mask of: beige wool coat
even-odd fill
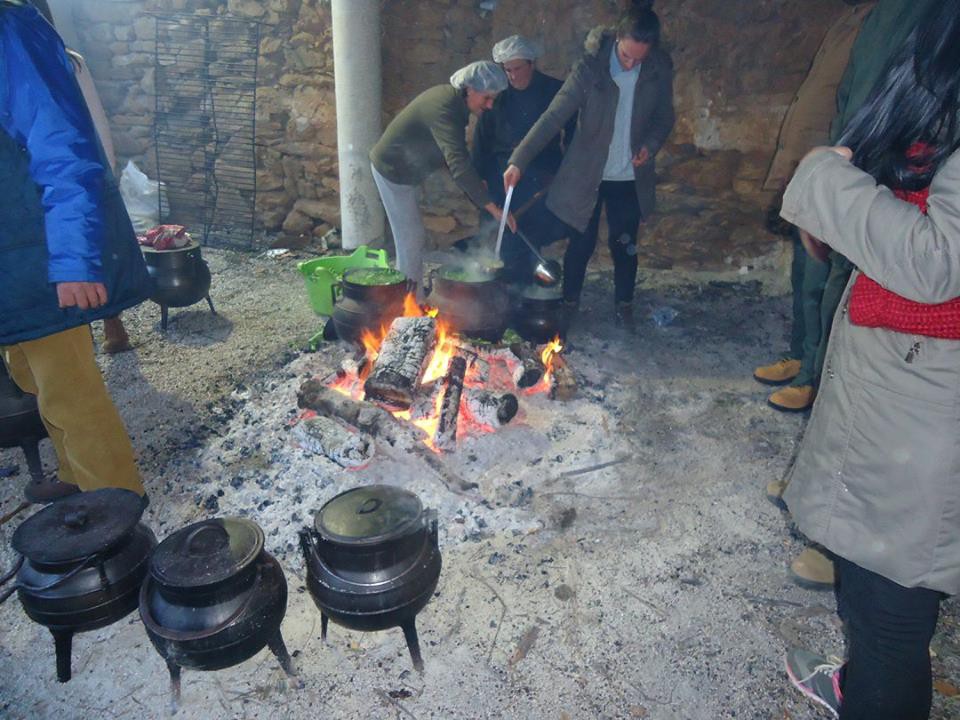
[[[844,558],[907,587],[923,587],[952,594],[960,592],[960,341],[924,337],[852,325],[846,311],[855,272],[835,317],[818,396],[784,497],[800,529],[809,537]],[[924,303],[940,303],[960,296],[960,151],[952,156],[941,168],[932,182],[927,216],[838,155],[826,150],[802,161],[785,193],[782,217],[824,241],[884,287],[908,299]]]

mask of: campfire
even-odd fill
[[[431,307],[418,305],[413,295],[408,295],[404,304],[404,313],[387,327],[366,330],[361,334],[362,350],[344,360],[341,368],[325,382],[327,387],[355,401],[374,403],[388,411],[398,420],[415,427],[422,436],[422,442],[436,453],[454,451],[459,437],[491,432],[511,421],[520,409],[518,397],[547,393],[553,398],[564,399],[572,396],[575,385],[572,374],[562,357],[563,345],[558,337],[540,347],[523,342],[506,345],[474,342],[460,335]]]

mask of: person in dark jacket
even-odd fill
[[[621,17],[614,33],[606,30],[593,31],[587,39],[585,56],[577,62],[556,98],[512,154],[504,179],[504,188],[516,185],[536,157],[572,117],[579,113],[577,129],[547,196],[547,207],[564,224],[571,239],[564,261],[564,299],[573,311],[578,306],[587,265],[595,248],[601,212],[606,207],[610,247],[614,262],[615,319],[629,330],[633,329],[632,303],[638,266],[637,237],[640,223],[655,210],[655,158],[673,128],[675,118],[673,106],[673,69],[669,55],[659,47],[660,23],[648,0],[637,3]]]
[[[538,70],[535,63],[541,52],[540,47],[528,38],[514,34],[493,46],[493,59],[503,68],[510,86],[496,98],[492,109],[484,113],[476,124],[471,152],[474,164],[495,203],[502,206],[505,200],[501,176],[508,169],[510,155],[550,104],[562,86],[562,81]],[[561,141],[568,145],[573,136],[577,120],[574,116],[564,128],[563,135],[557,134],[533,160],[514,192],[511,207],[516,210],[524,208],[523,218],[517,217],[519,228],[529,240],[538,247],[558,238],[552,236],[553,221],[542,199],[546,189],[559,168],[563,155]],[[501,255],[508,277],[517,281],[529,281],[537,259],[517,234],[509,232],[504,236]]]
[[[0,0],[0,184],[4,189],[0,201],[0,352],[13,380],[24,391],[37,395],[39,410],[53,442],[59,462],[59,480],[28,486],[28,500],[45,501],[78,490],[118,487],[144,494],[127,432],[107,392],[94,357],[89,322],[119,314],[149,297],[150,281],[119,191],[107,169],[94,127],[61,39],[36,10],[20,0]]]
[[[370,154],[374,179],[384,205],[395,243],[398,269],[417,285],[422,282],[423,264],[422,258],[426,235],[417,201],[418,186],[432,173],[446,166],[455,181],[474,204],[484,209],[499,221],[502,210],[492,199],[472,163],[466,141],[466,129],[471,114],[479,116],[493,107],[494,98],[507,87],[507,78],[500,67],[490,61],[479,61],[462,68],[451,76],[449,84],[432,87],[419,95],[392,120]],[[513,230],[516,226],[511,216],[509,223]]]

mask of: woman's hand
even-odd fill
[[[504,191],[507,192],[512,187],[516,186],[522,178],[523,173],[516,165],[510,165],[504,174]]]
[[[647,147],[643,146],[634,156],[632,159],[632,163],[634,167],[639,167],[645,164],[650,158],[650,153]]]

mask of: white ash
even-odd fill
[[[303,432],[294,430],[298,422],[297,389],[309,377],[325,377],[339,365],[338,351],[300,356],[277,373],[281,378],[265,379],[231,398],[243,404],[224,428],[193,454],[185,453],[171,463],[168,473],[181,481],[168,484],[168,492],[156,496],[150,511],[157,518],[161,539],[195,518],[236,515],[253,518],[266,532],[266,548],[298,572],[303,567],[296,535],[303,526],[312,526],[314,515],[324,503],[342,491],[361,485],[379,483],[398,485],[416,493],[425,506],[439,511],[441,545],[473,541],[504,532],[522,535],[542,529],[542,523],[529,508],[530,492],[524,493],[508,474],[501,478],[487,478],[475,460],[480,451],[496,460],[500,442],[491,445],[483,438],[468,438],[454,454],[440,458],[441,462],[468,466],[455,469],[466,481],[481,481],[479,489],[470,493],[451,492],[438,475],[419,456],[391,447],[381,439],[373,440],[377,448],[370,462],[356,469],[346,468],[304,447]],[[503,439],[505,446],[519,444],[510,454],[522,455],[522,449],[529,445],[529,437]],[[184,502],[195,506],[192,517],[185,518]],[[497,489],[500,485],[511,488],[503,493]]]
[[[295,444],[305,451],[324,456],[341,466],[347,468],[355,468],[367,464],[376,452],[373,439],[365,433],[348,427],[336,419],[322,416],[303,418],[294,428]]]

